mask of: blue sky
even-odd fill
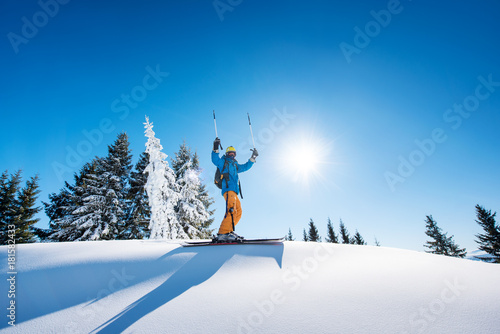
[[[422,250],[426,240],[424,216],[432,214],[442,229],[455,236],[455,242],[471,251],[476,248],[473,235],[481,232],[475,222],[475,204],[500,212],[499,152],[500,96],[500,50],[497,41],[499,4],[492,1],[469,2],[393,1],[280,1],[271,3],[262,1],[219,1],[216,9],[213,1],[40,1],[4,1],[1,5],[1,94],[0,169],[12,171],[23,168],[25,178],[40,174],[40,201],[47,201],[49,193],[58,191],[79,167],[96,155],[103,156],[120,131],[128,132],[135,161],[144,149],[143,118],[148,114],[167,154],[172,156],[184,139],[199,154],[206,181],[210,184],[215,170],[209,159],[214,134],[212,110],[216,109],[219,134],[223,146],[236,146],[240,163],[250,156],[251,141],[246,115],[249,111],[260,155],[256,166],[241,176],[244,195],[242,220],[236,231],[247,237],[284,236],[290,227],[298,240],[311,217],[325,237],[327,216],[331,218],[337,230],[340,217],[352,234],[357,229],[371,245],[375,237],[385,246]],[[223,199],[212,186],[217,208],[216,225],[223,213]],[[42,211],[39,226],[44,227],[49,222]]]

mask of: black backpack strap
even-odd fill
[[[229,162],[227,162],[229,161],[225,159],[225,160],[221,173],[222,174],[226,168]]]
[[[222,177],[225,179],[226,183],[226,188],[228,188],[229,175],[229,171],[228,170],[225,174],[224,171],[227,167],[229,163],[229,162],[226,158],[225,160],[222,171],[221,172]]]

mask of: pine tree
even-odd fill
[[[288,241],[294,241],[295,239],[294,240],[290,227],[288,233],[287,237],[285,237],[285,240]]]
[[[108,146],[108,155],[104,158],[100,160],[100,167],[99,174],[95,181],[102,182],[103,190],[105,189],[105,194],[106,200],[109,204],[108,210],[104,212],[103,222],[108,224],[110,233],[108,237],[111,239],[124,239],[128,237],[128,226],[129,221],[127,216],[131,203],[127,199],[129,191],[128,187],[130,175],[132,167],[131,162],[132,158],[129,147],[129,143],[127,134],[122,132],[118,136],[113,145]]]
[[[436,223],[431,216],[426,216],[426,235],[430,237],[432,241],[427,241],[424,246],[431,250],[426,252],[437,254],[443,254],[444,251],[443,246],[443,237],[439,227],[438,227]]]
[[[356,232],[351,243],[353,244],[362,245],[366,245],[366,243],[358,231],[357,229]]]
[[[85,176],[83,186],[79,187],[78,192],[82,194],[81,199],[84,202],[74,210],[70,216],[71,222],[79,231],[81,234],[75,241],[98,240],[113,240],[118,233],[117,225],[118,223],[118,216],[123,212],[119,211],[119,196],[114,190],[108,188],[110,182],[112,188],[119,180],[111,180],[112,176],[106,170],[103,166],[104,158],[96,158],[93,162],[94,172],[90,173]]]
[[[129,181],[130,185],[127,198],[129,202],[129,206],[127,218],[126,229],[122,229],[120,238],[125,239],[141,239],[148,238],[150,234],[148,227],[150,219],[150,211],[149,200],[145,188],[148,175],[145,171],[146,166],[149,164],[149,155],[143,151],[135,167],[135,171],[131,172]]]
[[[37,223],[39,219],[34,217],[41,209],[41,207],[36,207],[36,201],[39,193],[38,184],[39,177],[37,175],[26,182],[26,186],[18,192],[16,203],[16,217],[15,221],[16,229],[16,243],[28,243],[35,242],[35,236],[33,232],[33,225]]]
[[[445,233],[444,237],[445,243],[445,249],[446,251],[444,255],[455,257],[464,258],[466,257],[467,253],[465,248],[460,248],[453,240],[453,235],[447,238]]]
[[[207,213],[209,218],[201,225],[202,230],[210,237],[214,229],[210,229],[210,227],[214,221],[213,215],[216,209],[209,209],[215,202],[214,198],[210,196],[205,184],[200,182],[200,184],[196,194],[197,199],[201,201]],[[196,153],[194,154],[193,162],[198,159]],[[201,168],[196,170],[201,171]]]
[[[500,226],[496,224],[495,218],[496,212],[492,214],[490,210],[486,210],[483,206],[476,205],[476,212],[477,218],[476,222],[483,228],[484,232],[485,233],[476,235],[477,240],[475,241],[479,244],[479,249],[484,251],[491,256],[489,259],[481,259],[490,262],[500,263]]]
[[[320,237],[317,229],[311,217],[309,224],[309,228],[308,239],[310,241],[316,242],[320,242],[321,241],[321,237]]]
[[[69,188],[71,192],[64,192],[52,198],[62,201],[64,205],[59,208],[45,206],[56,214],[58,209],[63,216],[54,220],[55,232],[49,238],[61,241],[108,240],[120,238],[122,231],[126,230],[127,215],[129,203],[127,202],[128,184],[131,167],[131,156],[129,148],[128,137],[125,133],[120,133],[116,141],[108,147],[108,155],[103,158],[96,157],[91,163],[87,163],[82,169],[80,175],[76,177],[76,185]]]
[[[46,212],[51,220],[51,228],[53,232],[48,238],[52,240],[65,241],[108,240],[122,238],[123,231],[127,230],[127,216],[129,204],[127,197],[129,192],[128,187],[132,159],[129,148],[128,136],[124,133],[120,133],[113,145],[108,146],[108,155],[103,158],[96,157],[90,163],[86,163],[80,171],[79,175],[75,175],[75,185],[66,184],[59,194],[52,194],[49,198],[52,203],[44,203]]]
[[[47,241],[49,237],[52,233],[52,230],[50,229],[44,229],[33,226],[31,227],[32,231],[37,240],[35,241]]]
[[[202,223],[202,229],[210,234],[212,233],[213,229],[210,229],[210,227],[214,221],[213,215],[216,209],[211,209],[211,207],[215,202],[214,198],[210,196],[206,185],[202,183],[202,179],[200,177],[200,183],[199,188],[197,191],[197,198],[202,202],[205,209],[209,216],[209,217],[203,225]],[[193,166],[197,172],[201,175],[201,170],[199,166],[199,162],[198,155],[195,153],[193,156]]]
[[[348,230],[345,227],[345,226],[341,219],[340,222],[339,229],[340,233],[340,237],[343,244],[350,244],[351,242]]]
[[[66,180],[64,188],[63,186],[59,193],[53,193],[49,195],[49,202],[43,202],[45,213],[50,218],[48,235],[41,237],[42,240],[61,241],[72,241],[78,237],[71,237],[75,235],[74,230],[68,228],[70,224],[68,220],[66,220],[77,208],[83,204],[82,193],[77,193],[83,189],[84,182],[86,174],[91,172],[92,164],[87,163],[80,169],[79,173],[74,173],[74,185],[69,184]]]
[[[171,159],[171,163],[172,169],[175,173],[176,179],[181,180],[186,170],[186,163],[191,161],[191,168],[195,169],[199,169],[199,163],[197,155],[193,158],[193,155],[190,149],[187,145],[185,141],[181,144],[178,152],[174,153],[175,157]]]
[[[376,237],[375,238],[375,246],[380,247],[380,243]]]
[[[197,198],[200,184],[199,171],[195,170],[190,167],[190,162],[188,162],[183,176],[179,183],[180,193],[179,201],[177,207],[178,219],[186,234],[192,239],[200,239],[209,238],[213,231],[205,228],[206,223],[209,219],[209,214],[206,210],[202,201]]]
[[[175,210],[179,217],[178,218],[183,227],[186,232],[190,229],[194,228],[199,232],[187,234],[192,238],[209,238],[214,231],[209,228],[214,219],[212,217],[214,210],[210,210],[210,207],[215,201],[210,197],[206,188],[201,182],[199,176],[201,172],[199,165],[199,160],[196,153],[192,154],[190,149],[184,141],[179,150],[175,155],[175,159],[171,159],[172,168],[175,173],[178,186],[182,194],[191,194],[187,202],[183,201],[185,209],[186,209],[185,203],[189,203],[198,207],[196,219],[192,214],[196,211],[188,210],[180,210],[182,206],[180,202],[176,205]],[[191,185],[185,185],[188,181]],[[191,190],[186,192],[186,188]],[[189,177],[185,178],[188,173]],[[190,211],[189,218],[187,215]],[[198,206],[200,202],[202,206]],[[181,195],[180,201],[182,201]]]
[[[3,172],[0,178],[0,244],[7,244],[9,230],[15,230],[15,243],[28,243],[35,242],[34,225],[40,220],[33,217],[42,209],[35,206],[38,195],[40,192],[38,189],[38,176],[33,177],[27,181],[25,187],[20,190],[21,176],[21,169],[9,177],[8,171]],[[15,228],[8,228],[10,226]]]
[[[7,244],[9,225],[15,224],[17,214],[16,201],[16,195],[19,190],[19,185],[21,181],[21,172],[20,170],[9,177],[8,171],[5,170],[0,177],[0,244],[3,245]]]
[[[431,215],[426,216],[426,234],[433,240],[425,242],[427,243],[424,246],[431,250],[425,252],[430,253],[462,258],[466,256],[466,251],[455,244],[453,240],[453,236],[447,237],[447,233],[443,234],[441,228],[439,228]]]
[[[117,215],[117,194],[112,190],[108,189],[108,185],[109,175],[105,175],[102,158],[95,158],[91,163],[87,163],[82,169],[81,174],[81,182],[74,186],[74,191],[70,195],[69,205],[63,209],[67,212],[61,219],[56,220],[55,224],[58,226],[58,230],[49,238],[62,241],[113,240],[118,233],[117,224],[118,220]]]
[[[338,238],[335,233],[333,227],[332,223],[330,218],[328,218],[327,229],[327,234],[326,241],[330,243],[338,243]]]
[[[145,188],[147,192],[151,209],[151,218],[149,227],[151,231],[151,238],[156,239],[185,239],[189,238],[178,220],[175,208],[179,200],[179,190],[174,171],[169,166],[166,160],[167,155],[162,152],[163,148],[159,139],[156,138],[153,129],[153,124],[149,122],[149,118],[146,117],[145,129],[145,134],[148,139],[146,146],[146,152],[149,154],[150,160],[145,170],[149,174]]]
[[[309,242],[308,237],[308,236],[305,229],[303,229],[303,241],[307,242],[308,240]]]
[[[53,240],[67,241],[106,240],[116,239],[118,235],[118,227],[123,224],[124,210],[124,201],[121,192],[117,191],[120,187],[121,177],[111,175],[107,158],[96,158],[91,162],[84,165],[79,175],[75,177],[75,185],[70,187],[70,192],[65,190],[59,195],[52,197],[62,201],[64,205],[58,208],[47,206],[45,210],[49,209],[57,214],[58,209],[62,217],[55,219],[52,225],[55,231],[48,237]]]

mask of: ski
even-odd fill
[[[257,244],[267,244],[271,245],[276,244],[280,244],[285,240],[284,236],[283,238],[260,239],[244,239],[239,241],[231,242],[219,242],[221,243],[210,241],[187,241],[180,245],[184,247],[205,246],[213,246],[234,245]]]

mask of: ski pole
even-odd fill
[[[217,130],[216,119],[215,112],[213,109],[214,124],[215,128],[216,138],[218,138]],[[221,144],[219,142],[219,145],[221,149],[222,151],[223,149],[223,148]]]
[[[215,111],[213,110],[214,125],[215,127],[216,138],[218,138],[217,129],[216,120]]]
[[[253,133],[250,119],[249,113],[247,113],[249,124],[251,135],[254,149],[255,149],[255,145]]]

